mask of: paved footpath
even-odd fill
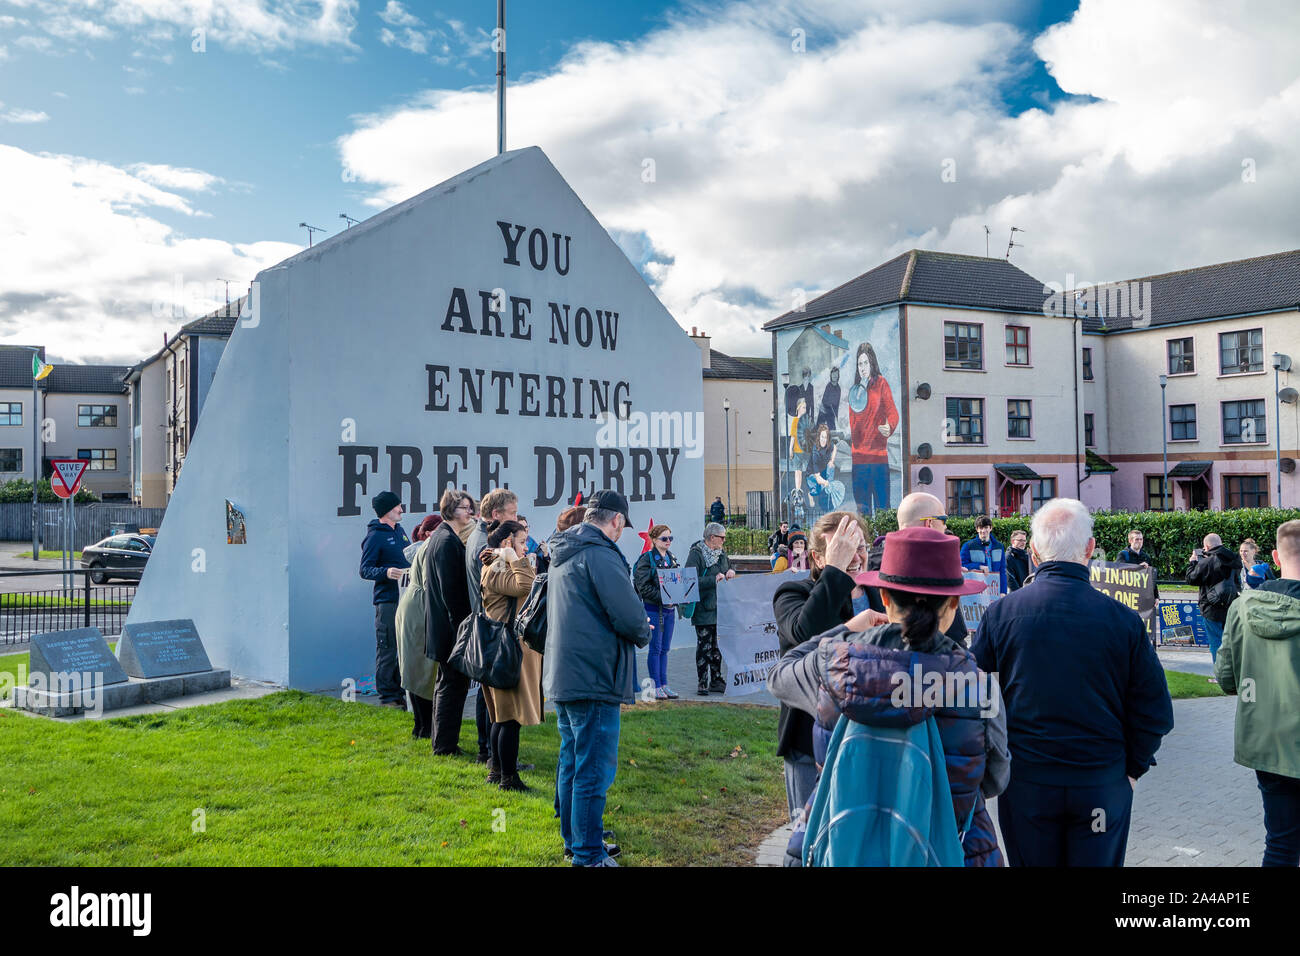
[[[1205,698],[1174,701],[1175,726],[1156,754],[1157,764],[1137,783],[1126,860],[1126,866],[1259,866],[1263,854],[1264,834],[1261,800],[1254,773],[1232,761],[1236,698]],[[780,866],[790,831],[788,825],[768,836],[756,853],[757,866]],[[989,803],[996,822],[996,799]]]

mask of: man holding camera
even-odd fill
[[[1202,548],[1195,549],[1189,557],[1185,579],[1187,583],[1199,586],[1198,604],[1203,615],[1213,661],[1217,661],[1217,654],[1223,638],[1223,630],[1229,607],[1239,593],[1238,579],[1242,566],[1239,555],[1224,545],[1219,535],[1212,533],[1205,536]],[[1210,682],[1218,683],[1213,677]]]

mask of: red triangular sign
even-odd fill
[[[60,497],[69,498],[76,494],[83,476],[89,464],[89,460],[81,459],[54,460],[50,463],[54,469],[51,476],[51,484],[53,492]]]

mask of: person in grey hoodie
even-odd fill
[[[547,592],[547,632],[543,669],[543,687],[546,698],[555,703],[560,741],[555,800],[566,854],[572,853],[574,866],[618,866],[604,847],[602,820],[607,791],[616,775],[621,703],[633,704],[635,650],[650,643],[650,623],[632,582],[628,563],[616,543],[629,522],[627,499],[617,491],[601,490],[592,497],[583,523],[553,537]]]

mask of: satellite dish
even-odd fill
[[[928,400],[931,396],[931,387],[929,383],[921,383],[917,385],[916,392],[916,397],[921,400]]]
[[[1285,458],[1280,458],[1279,467],[1282,473],[1286,474],[1290,474],[1294,472],[1296,467],[1295,459],[1287,457]]]
[[[932,454],[932,446],[928,443],[923,443],[918,446],[915,456],[921,460],[927,460],[931,458]]]
[[[922,467],[917,474],[917,480],[919,485],[928,485],[932,483],[933,479],[933,475],[931,469],[928,467]]]
[[[1289,404],[1295,404],[1300,397],[1300,391],[1293,387],[1287,387],[1280,390],[1278,394],[1279,399],[1282,403]]]

